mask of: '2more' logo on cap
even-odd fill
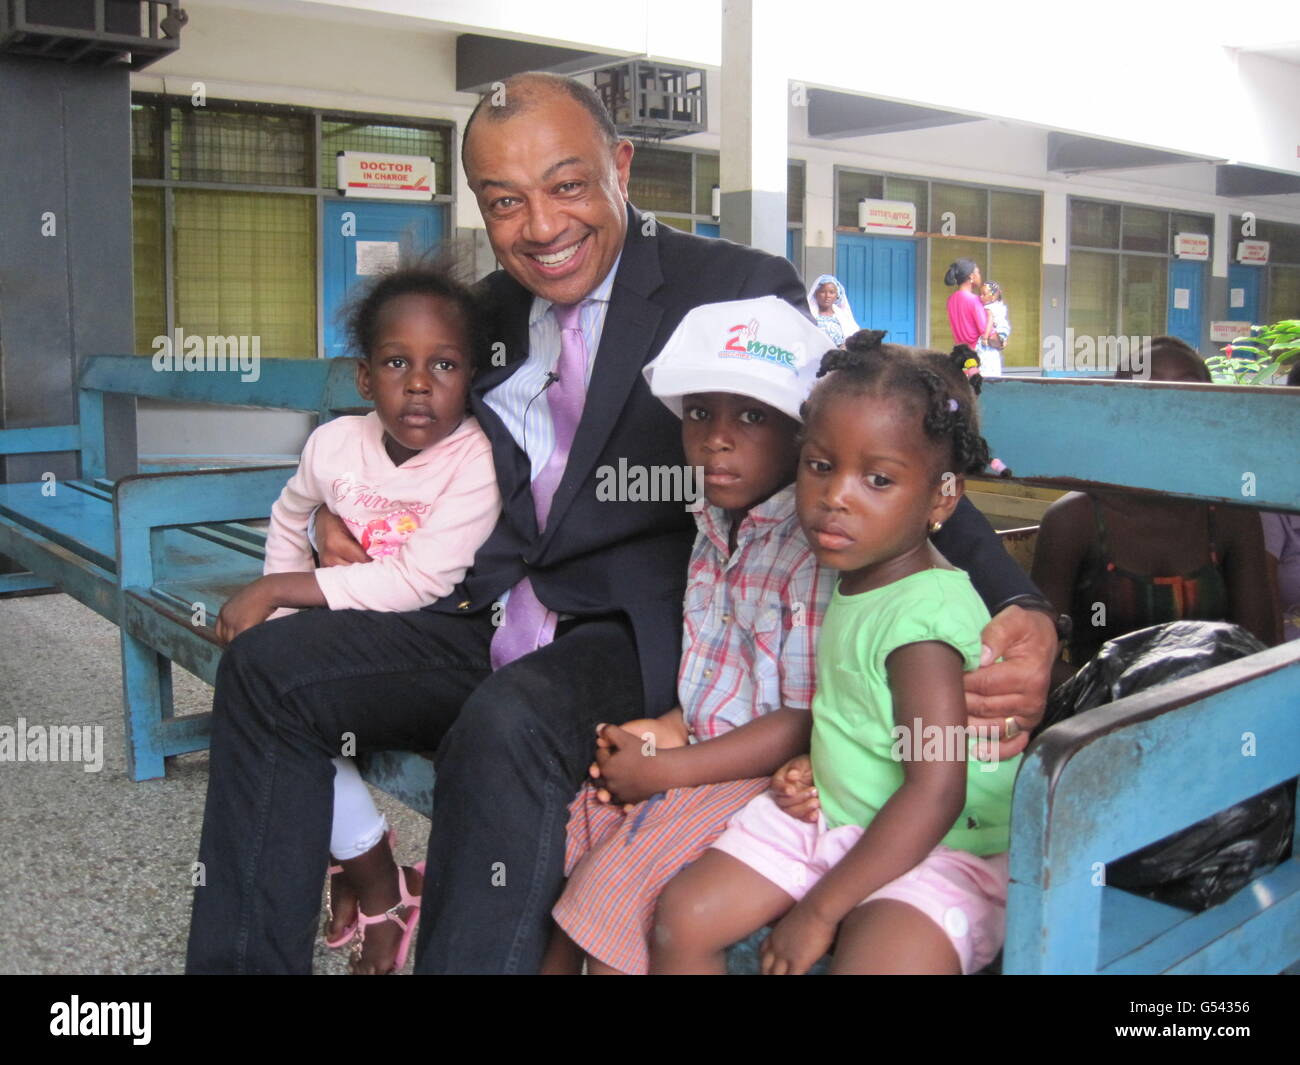
[[[796,345],[794,351],[775,344],[765,343],[758,339],[758,319],[752,319],[748,324],[737,324],[727,330],[728,337],[723,348],[717,352],[719,357],[758,360],[775,364],[797,373],[805,360],[802,345]]]

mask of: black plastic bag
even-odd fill
[[[1106,883],[1177,907],[1199,911],[1224,901],[1258,874],[1284,858],[1294,830],[1295,786],[1293,781],[1260,794],[1107,865]],[[1108,642],[1070,679],[1050,694],[1042,728],[1096,707],[1266,649],[1264,645],[1242,627],[1222,622],[1179,621],[1138,630]]]

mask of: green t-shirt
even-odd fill
[[[814,779],[829,828],[855,823],[865,827],[904,781],[903,761],[920,758],[952,758],[971,745],[964,730],[924,729],[915,721],[897,730],[885,659],[899,647],[926,640],[947,643],[961,653],[964,671],[979,665],[982,631],[990,616],[963,570],[928,569],[877,589],[855,595],[842,595],[837,586],[825,615],[817,647],[817,687],[814,699],[811,750]],[[1008,850],[1011,795],[1020,756],[995,763],[968,760],[967,804],[942,844],[982,856]]]

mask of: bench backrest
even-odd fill
[[[1197,916],[1104,886],[1104,865],[1300,773],[1300,640],[1125,698],[1063,723],[1043,735],[1020,768],[1014,796],[1008,933],[1004,971],[1018,973],[1279,971],[1300,957],[1300,862],[1293,858],[1220,905]],[[989,380],[981,397],[983,428],[992,449],[1020,479],[1082,490],[1103,486],[1138,488],[1180,497],[1280,511],[1300,511],[1300,389],[1167,383],[994,378]]]
[[[190,403],[312,412],[323,422],[344,413],[370,409],[370,404],[355,391],[356,363],[351,359],[305,359],[259,358],[251,371],[241,373],[234,358],[227,369],[157,369],[152,358],[134,355],[101,355],[88,358],[79,378],[79,444],[82,455],[82,476],[86,479],[105,476],[103,395],[120,394]]]
[[[1051,380],[1031,378],[993,378],[986,380],[980,402],[984,433],[994,454],[1009,466],[1016,478],[1081,490],[1100,485],[1145,489],[1168,495],[1282,511],[1300,511],[1300,389],[1100,380]]]

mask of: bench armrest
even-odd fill
[[[266,519],[294,467],[290,465],[267,466],[133,475],[119,480],[114,487],[114,517],[116,528],[120,587],[150,587],[154,582],[155,563],[160,553],[159,537],[165,528],[218,522]]]
[[[81,446],[81,431],[78,425],[6,429],[0,429],[0,455],[31,454],[80,451]]]
[[[1103,865],[1300,774],[1300,641],[1294,641],[1092,710],[1049,729],[1028,752],[1019,772],[1013,800],[1006,967],[1009,972],[1086,972],[1099,961]]]

